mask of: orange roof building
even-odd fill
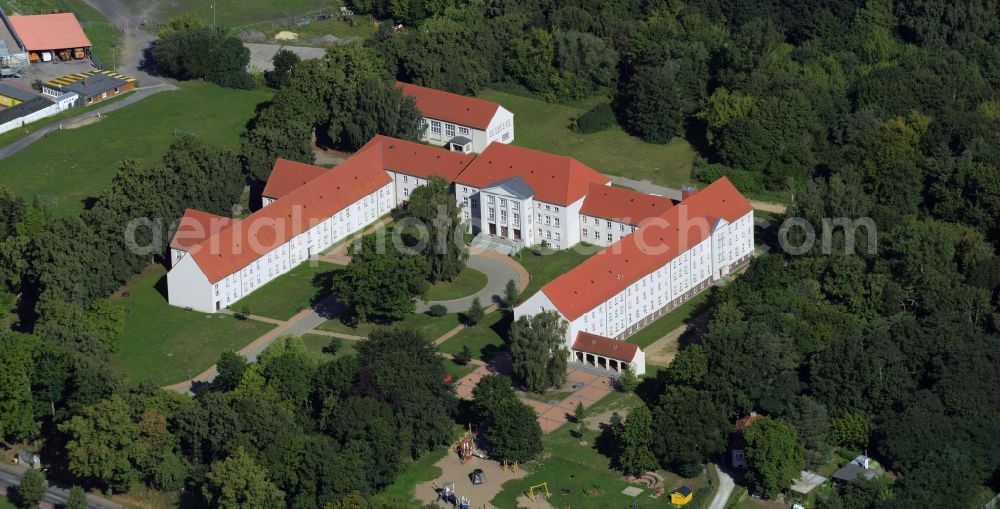
[[[411,84],[396,82],[403,94],[414,98],[417,107],[424,117],[422,137],[423,141],[463,153],[482,153],[492,142],[511,143],[514,139],[513,114],[498,103]]]
[[[324,168],[309,164],[278,158],[275,163],[262,193],[262,201],[265,206],[304,185],[328,171]]]
[[[515,317],[531,315],[544,311],[555,311],[568,322],[566,344],[573,355],[578,333],[588,333],[619,340],[626,338],[749,261],[753,251],[753,210],[749,203],[729,181],[724,177],[660,214],[641,221],[636,231],[600,251],[573,269],[559,276],[515,309]]]
[[[25,50],[32,52],[45,51],[53,51],[69,49],[89,48],[93,45],[84,32],[74,13],[55,13],[53,14],[27,15],[12,15],[8,17],[14,31],[23,44]]]
[[[365,145],[378,145],[382,152],[384,168],[393,179],[397,203],[409,201],[409,194],[416,187],[424,185],[433,176],[441,177],[451,185],[471,162],[474,156],[446,150],[442,148],[380,135],[377,135]]]

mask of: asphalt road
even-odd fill
[[[467,264],[468,267],[483,273],[488,279],[486,286],[480,291],[475,294],[462,298],[445,301],[418,302],[416,308],[417,313],[422,313],[428,310],[431,305],[439,304],[445,306],[450,313],[465,312],[471,306],[473,299],[478,297],[481,304],[484,308],[501,302],[504,290],[508,281],[512,280],[516,282],[520,280],[520,276],[517,270],[511,265],[496,257],[485,254],[470,254]]]
[[[20,471],[13,467],[5,465],[0,465],[0,485],[8,489],[19,485],[20,481]],[[56,506],[61,506],[66,504],[68,500],[68,490],[53,486],[48,486],[46,495],[43,500]],[[101,498],[88,495],[88,507],[91,509],[122,509],[121,505]]]
[[[707,509],[724,509],[734,488],[734,482],[731,476],[716,465],[711,465],[711,468],[715,468],[720,480],[718,491]]]

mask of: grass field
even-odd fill
[[[439,345],[439,351],[454,355],[460,353],[466,344],[471,351],[473,359],[486,360],[503,347],[511,322],[511,314],[497,311],[489,314],[477,327],[469,327]]]
[[[304,334],[301,338],[308,350],[330,356],[322,350],[330,344],[332,340],[337,339],[328,336],[316,334]],[[333,358],[338,358],[356,354],[356,341],[340,339],[340,348],[337,353]]]
[[[516,260],[523,265],[528,272],[530,277],[529,284],[521,294],[522,300],[532,295],[547,283],[581,263],[591,256],[592,252],[596,252],[596,247],[582,243],[570,249],[555,251],[544,251],[540,254],[536,254],[532,249],[526,248],[522,250]]]
[[[5,494],[4,496],[0,496],[0,509],[18,509]]]
[[[242,311],[247,310],[251,314],[282,320],[286,320],[292,317],[300,311],[309,307],[318,290],[318,286],[313,282],[316,276],[342,269],[344,266],[323,262],[314,263],[310,261],[299,265],[287,273],[271,281],[261,288],[230,306],[232,310]]]
[[[135,92],[123,93],[91,105],[84,106],[81,108],[71,108],[56,115],[39,120],[10,131],[0,134],[0,147],[6,146],[21,138],[50,124],[63,121],[67,118],[76,116],[88,110],[98,108],[125,99]]]
[[[487,282],[487,278],[483,273],[467,267],[451,282],[443,281],[435,284],[430,287],[426,296],[427,301],[439,301],[457,299],[471,295],[485,288]],[[488,304],[484,302],[484,306]]]
[[[432,340],[442,335],[460,324],[458,314],[447,314],[441,317],[435,317],[422,313],[414,313],[400,321],[389,324],[392,326],[413,328],[421,331],[428,340]],[[356,327],[350,327],[339,319],[332,319],[321,324],[317,329],[328,331],[367,337],[370,333],[383,325],[365,322],[360,324]]]
[[[596,133],[580,134],[570,129],[572,120],[584,113],[585,109],[572,106],[549,103],[540,100],[486,89],[478,97],[498,102],[515,114],[515,144],[526,147],[574,157],[584,163],[603,173],[650,181],[664,185],[675,186],[692,182],[690,175],[695,153],[692,147],[683,139],[677,138],[666,144],[651,144],[629,135],[617,127]],[[598,97],[588,102],[595,104],[606,99]]]
[[[15,12],[23,14],[37,14],[58,11],[65,11],[68,6],[76,15],[93,47],[93,52],[106,68],[110,68],[115,60],[112,56],[112,51],[116,51],[115,47],[120,46],[121,34],[95,9],[82,0],[0,0],[0,4],[8,15]]]
[[[629,343],[637,344],[641,348],[645,348],[668,333],[681,325],[700,311],[710,295],[711,287],[702,292],[634,334],[626,339]]]
[[[609,458],[598,450],[596,445],[599,432],[587,428],[581,438],[570,434],[576,426],[564,426],[542,437],[544,452],[541,458],[523,465],[531,473],[524,478],[506,483],[503,490],[490,502],[497,507],[517,507],[516,498],[527,491],[528,487],[547,482],[552,495],[548,502],[554,507],[599,507],[603,508],[636,507],[641,509],[669,507],[669,499],[665,496],[658,500],[650,499],[648,489],[635,498],[620,493],[628,485],[621,473],[611,468]],[[587,410],[586,416],[596,415],[613,410],[623,412],[642,403],[636,395],[615,392],[607,396]],[[659,470],[668,492],[681,483],[677,475]],[[696,491],[708,484],[708,476],[704,474],[698,478],[682,481]],[[584,492],[597,487],[600,493],[589,495]],[[568,494],[563,494],[562,489],[571,490]]]
[[[152,7],[152,16],[156,21],[164,22],[182,13],[192,13],[211,26],[213,20],[213,5],[216,24],[230,28],[241,25],[303,14],[315,10],[338,6],[340,4],[327,0],[173,0],[165,2],[150,0],[125,0],[146,8]]]
[[[52,213],[57,216],[79,213],[88,201],[108,186],[120,160],[131,158],[156,164],[175,139],[175,130],[179,129],[213,145],[235,150],[246,123],[254,114],[256,105],[271,97],[268,91],[243,91],[224,88],[201,82],[188,82],[178,91],[163,92],[106,115],[102,121],[81,128],[56,132],[0,162],[2,181],[16,193],[30,200],[37,196],[45,198],[45,202],[53,202]]]
[[[113,367],[135,381],[147,380],[158,386],[182,381],[199,373],[215,363],[221,352],[238,350],[274,326],[250,320],[240,321],[230,316],[199,313],[168,305],[164,293],[166,286],[165,270],[160,266],[156,266],[135,277],[126,285],[127,297],[118,291],[113,298],[124,305],[127,312],[123,339],[113,359]]]

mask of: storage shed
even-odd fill
[[[92,47],[92,43],[85,34],[82,27],[73,13],[60,13],[33,15],[14,15],[8,16],[11,26],[16,34],[23,44],[25,50],[29,52],[31,61],[49,61],[56,57],[66,60],[70,58],[81,59],[89,55]]]

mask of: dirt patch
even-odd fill
[[[100,122],[105,117],[95,116],[84,118],[64,126],[63,125],[63,129],[75,129]]]
[[[526,495],[520,495],[516,500],[518,508],[533,509],[555,509],[544,497],[536,497],[535,501],[531,501]]]
[[[287,41],[296,40],[299,38],[299,34],[289,31],[279,31],[274,37],[275,40],[282,41]]]
[[[523,478],[529,473],[520,467],[516,473],[510,469],[502,470],[500,464],[494,461],[476,458],[463,465],[453,447],[444,458],[433,465],[441,470],[441,475],[436,479],[419,484],[415,488],[414,497],[424,503],[433,504],[437,498],[437,492],[436,488],[441,489],[447,482],[454,482],[456,495],[460,497],[465,497],[469,499],[471,507],[481,507],[495,497],[502,489],[502,485],[509,480]],[[469,475],[476,469],[482,469],[486,477],[486,482],[478,485],[473,485]],[[451,508],[451,504],[437,502],[440,506]]]
[[[679,338],[689,329],[686,324],[678,327],[668,333],[650,345],[644,350],[647,363],[662,366],[666,366],[670,364],[678,352],[679,346]]]
[[[584,423],[587,428],[591,430],[598,431],[602,430],[602,425],[606,425],[610,423],[611,417],[616,411],[623,420],[629,415],[629,409],[618,409],[616,410],[609,410],[584,418]]]

